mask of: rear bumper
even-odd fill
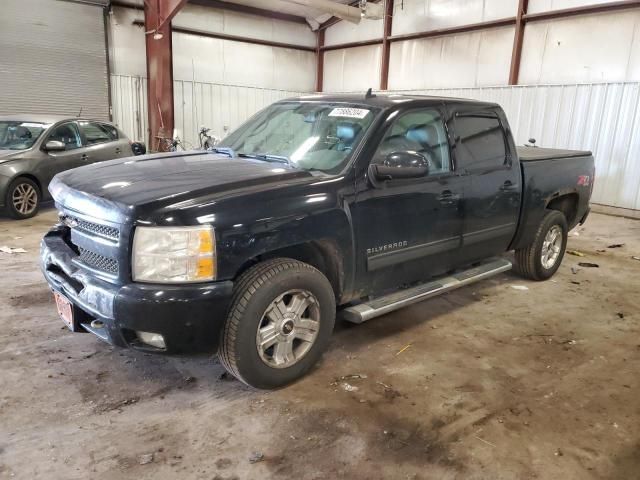
[[[64,240],[61,232],[53,230],[44,237],[41,246],[41,265],[44,276],[52,289],[63,295],[74,304],[74,311],[79,318],[81,328],[114,345],[142,350],[173,353],[216,351],[221,329],[225,319],[233,288],[232,281],[178,286],[155,285],[131,283],[123,285],[115,285],[91,275],[84,269],[77,266],[73,261],[77,255]],[[157,333],[163,336],[166,345],[165,349],[154,348],[141,342],[137,335],[138,331]],[[90,327],[93,320],[102,320],[103,328]]]
[[[590,213],[591,209],[590,206],[589,208],[588,206],[586,211],[580,220],[579,223],[581,225],[585,223]]]

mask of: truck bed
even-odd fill
[[[519,157],[522,162],[548,160],[556,160],[570,158],[591,156],[593,154],[589,151],[569,150],[548,148],[517,146],[517,152]]]
[[[578,201],[574,215],[567,219],[571,230],[583,217],[588,210],[588,205],[594,172],[594,160],[591,152],[530,147],[517,147],[522,174],[523,196],[519,227],[512,245],[513,249],[521,248],[530,243],[546,212],[546,207],[555,195],[576,193]],[[578,183],[582,176],[582,181],[587,183]]]

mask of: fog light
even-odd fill
[[[141,342],[159,349],[165,349],[166,347],[164,339],[162,335],[157,333],[147,332],[141,331],[137,331],[136,333],[138,337]]]

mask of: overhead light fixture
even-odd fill
[[[145,31],[145,35],[152,35],[154,40],[160,40],[164,37],[163,33],[157,30],[157,29],[153,29],[155,30]]]

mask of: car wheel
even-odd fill
[[[19,177],[11,182],[7,190],[5,201],[6,210],[11,218],[18,219],[25,219],[30,218],[36,215],[40,207],[41,195],[38,185],[31,179],[24,177]]]
[[[566,219],[562,212],[551,210],[544,217],[536,233],[532,244],[525,248],[515,251],[515,269],[520,275],[533,280],[545,280],[551,277],[558,270],[564,255],[567,243],[568,229]]]
[[[219,357],[227,371],[246,384],[255,388],[270,389],[284,386],[303,376],[319,359],[327,346],[334,326],[336,309],[333,290],[327,278],[315,268],[302,262],[286,258],[280,258],[259,263],[242,274],[236,283],[228,316],[221,335]]]

